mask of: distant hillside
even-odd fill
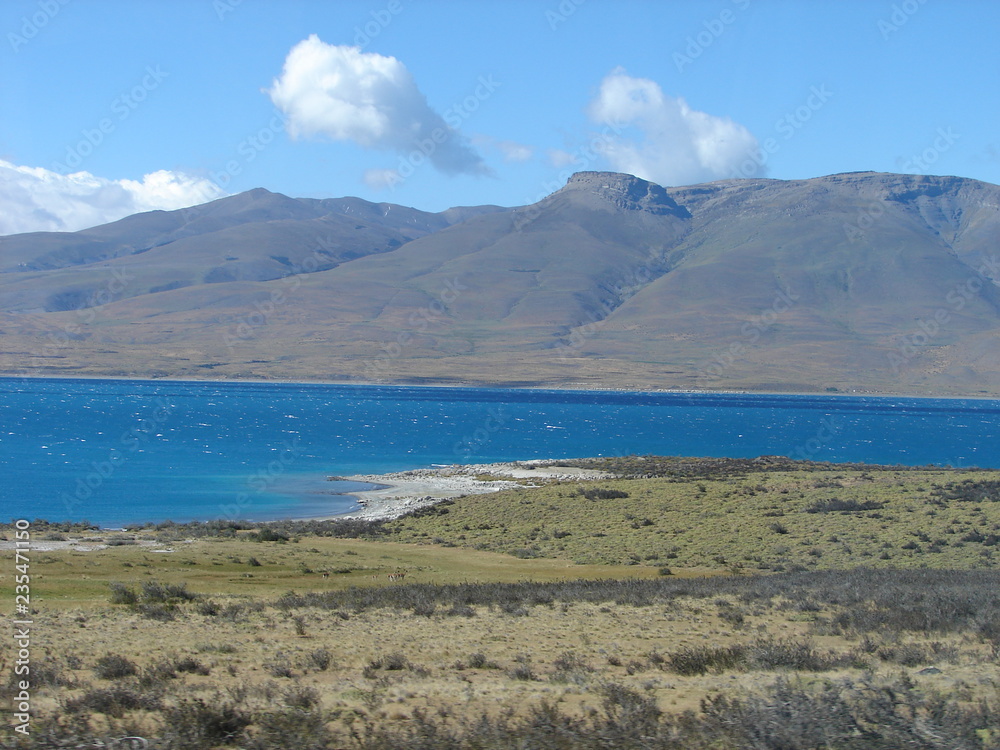
[[[301,200],[258,189],[183,211],[146,213],[78,233],[35,233],[0,238],[0,330],[4,343],[0,369],[5,372],[609,387],[901,392],[952,395],[1000,395],[1000,187],[963,178],[857,173],[794,181],[747,179],[668,189],[621,173],[584,172],[573,176],[565,187],[532,206],[451,209],[438,214],[357,199]]]

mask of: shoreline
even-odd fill
[[[354,475],[329,479],[362,482],[375,485],[373,489],[346,494],[355,498],[360,508],[346,513],[319,516],[304,520],[392,520],[412,511],[432,506],[443,500],[476,494],[484,494],[522,487],[537,486],[542,483],[582,479],[598,479],[613,478],[611,474],[597,470],[563,466],[558,459],[536,459],[525,461],[445,466],[376,475]]]
[[[389,382],[261,379],[257,378],[202,378],[186,376],[170,376],[82,374],[45,374],[0,372],[0,380],[81,380],[136,381],[150,383],[176,382],[189,383],[283,385],[314,385],[348,387],[424,388],[444,390],[465,389],[527,391],[565,391],[570,392],[699,395],[782,396],[825,397],[836,399],[871,397],[880,398],[901,398],[919,400],[947,400],[1000,401],[1000,394],[929,394],[921,392],[902,392],[871,389],[857,389],[850,391],[803,391],[799,390],[779,391],[739,389],[655,388],[625,388],[608,385],[582,384],[550,384],[538,382],[533,385],[506,385],[502,383],[476,381],[439,383],[395,381]]]

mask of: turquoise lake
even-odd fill
[[[85,520],[111,528],[125,523],[240,518],[259,520],[310,517],[348,511],[356,505],[349,493],[363,487],[349,482],[327,481],[327,476],[388,472],[434,465],[527,459],[642,454],[745,457],[781,455],[827,461],[1000,468],[1000,401],[884,397],[658,393],[176,381],[0,378],[0,519]]]

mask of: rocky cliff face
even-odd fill
[[[669,214],[682,218],[690,218],[690,213],[676,202],[663,187],[631,175],[608,172],[580,172],[571,176],[564,188],[556,194],[594,195],[606,203],[622,211],[641,211],[658,215]]]

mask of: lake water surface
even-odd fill
[[[326,481],[327,476],[394,471],[443,464],[635,454],[749,457],[768,454],[829,461],[1000,467],[1000,401],[879,397],[654,393],[174,381],[0,378],[0,519],[88,520],[108,527],[134,522],[223,518],[301,518],[349,511],[355,503],[348,493],[362,488],[354,483]]]

